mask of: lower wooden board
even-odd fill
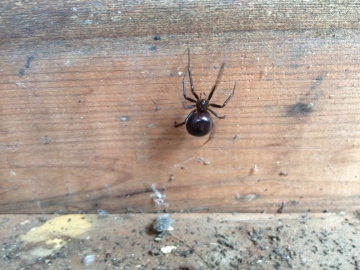
[[[215,269],[312,269],[360,269],[359,243],[360,239],[359,213],[285,214],[170,214],[172,230],[160,236],[153,229],[155,221],[164,214],[132,214],[110,215],[100,210],[98,215],[1,215],[0,243],[3,247],[0,251],[1,269],[167,269],[196,269],[200,270]]]

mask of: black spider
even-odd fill
[[[206,99],[205,93],[202,99],[195,91],[192,76],[192,72],[190,66],[190,51],[188,48],[188,65],[187,70],[184,75],[183,82],[183,95],[185,99],[196,104],[186,106],[187,109],[196,108],[190,112],[183,122],[178,124],[175,122],[174,126],[176,128],[185,124],[186,124],[186,128],[189,134],[193,135],[198,137],[207,135],[212,129],[214,125],[210,112],[218,118],[223,120],[226,116],[220,116],[209,107],[223,108],[232,97],[233,97],[236,85],[235,82],[232,93],[222,105],[215,104],[209,103],[217,87],[222,75],[224,68],[225,64],[223,63],[221,67],[216,81],[214,85],[211,90],[209,97]],[[192,93],[196,99],[191,98],[186,96],[186,84],[185,80],[187,71],[189,73],[190,84]]]

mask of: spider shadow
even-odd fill
[[[149,144],[149,158],[158,164],[170,159],[174,156],[179,155],[180,152],[185,151],[190,151],[189,148],[193,150],[199,149],[207,146],[211,144],[215,137],[214,136],[216,133],[215,125],[209,134],[202,137],[194,137],[187,133],[185,125],[175,129],[173,122],[171,122],[167,127],[163,129],[156,139],[151,141]]]
[[[185,131],[174,127],[174,122],[169,122],[167,126],[162,129],[155,139],[150,141],[148,146],[149,148],[149,158],[157,162],[167,160],[171,155],[176,155],[178,151],[182,149],[184,144],[186,144],[187,139],[188,135]]]

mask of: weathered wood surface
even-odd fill
[[[270,4],[241,3],[185,2],[99,2],[77,1],[58,3],[46,1],[22,2],[1,1],[0,48],[0,213],[37,213],[94,211],[99,208],[112,212],[139,211],[157,211],[150,197],[152,183],[167,196],[168,211],[236,211],[240,212],[277,211],[284,201],[284,212],[360,209],[359,134],[360,115],[359,76],[360,59],[359,4],[355,1],[319,1],[315,4],[290,1],[274,1]],[[222,62],[227,62],[219,89],[214,96],[214,102],[222,103],[231,92],[234,82],[238,84],[235,95],[225,108],[216,110],[219,114],[228,116],[223,120],[215,120],[216,128],[212,139],[190,137],[184,128],[174,129],[173,123],[184,119],[188,113],[182,106],[182,74],[187,64],[186,48],[190,48],[196,91],[209,93]],[[162,39],[154,40],[156,34]]]
[[[350,213],[346,214],[323,213],[319,214],[198,214],[171,214],[173,231],[163,236],[161,241],[155,241],[156,235],[151,229],[157,216],[153,214],[130,214],[101,216],[91,215],[64,215],[60,216],[48,215],[1,215],[0,243],[2,247],[0,254],[2,269],[65,269],[195,269],[199,270],[220,269],[301,269],[321,270],[326,269],[358,269],[360,265],[359,251],[360,233],[359,218]],[[168,246],[175,247],[172,253],[164,254],[161,249]],[[85,266],[85,257],[94,258]]]

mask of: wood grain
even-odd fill
[[[155,207],[150,196],[152,183],[166,195],[167,211],[274,212],[285,202],[284,212],[358,210],[360,203],[359,163],[360,159],[360,116],[359,75],[359,30],[357,1],[320,1],[316,4],[288,1],[273,1],[274,5],[249,2],[243,5],[227,2],[223,4],[201,1],[191,3],[155,2],[105,2],[68,1],[61,5],[44,1],[33,2],[1,2],[0,63],[0,213],[36,213],[92,211],[101,208],[111,212],[140,211],[155,212],[164,208]],[[222,62],[227,62],[219,89],[214,96],[214,102],[223,103],[236,81],[237,87],[235,95],[225,108],[215,111],[227,117],[223,120],[215,120],[215,129],[212,140],[204,145],[207,139],[191,137],[184,128],[174,129],[173,123],[184,119],[188,112],[182,108],[182,74],[187,64],[187,48],[191,48],[191,61],[196,91],[209,93]],[[154,40],[156,34],[162,39]]]
[[[355,0],[336,1],[330,0],[320,0],[315,2],[279,0],[263,2],[253,1],[222,1],[218,3],[211,1],[128,1],[94,1],[72,0],[59,3],[53,3],[46,1],[2,1],[2,24],[0,28],[1,37],[7,39],[19,39],[24,38],[35,42],[51,40],[81,40],[91,38],[110,38],[143,36],[159,34],[163,35],[214,34],[230,32],[268,30],[300,30],[327,29],[359,29],[359,3]]]

